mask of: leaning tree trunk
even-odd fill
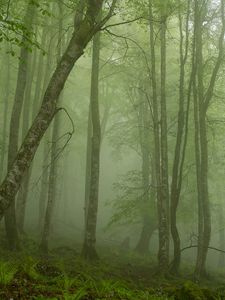
[[[50,81],[45,93],[41,107],[16,156],[3,182],[0,187],[0,217],[2,217],[7,209],[11,204],[18,190],[24,175],[29,168],[42,138],[49,126],[53,118],[58,111],[57,106],[57,101],[67,79],[75,63],[83,54],[86,46],[92,38],[111,17],[117,0],[113,1],[110,9],[106,17],[103,18],[100,22],[96,22],[96,19],[102,7],[103,0],[97,0],[94,2],[89,0],[87,3],[87,10],[83,19],[79,22],[79,26],[75,28],[75,29],[68,46],[57,67]]]
[[[92,126],[91,149],[90,179],[89,185],[90,185],[89,197],[87,205],[86,223],[85,230],[85,235],[83,247],[82,254],[86,259],[95,260],[98,256],[95,248],[96,238],[97,215],[98,207],[98,198],[99,182],[100,160],[101,129],[99,111],[98,87],[99,81],[99,67],[100,45],[100,33],[97,33],[93,40],[92,70],[91,91],[90,103],[91,115]]]
[[[19,132],[20,118],[22,110],[23,103],[27,77],[28,60],[29,52],[25,45],[24,47],[21,48],[19,65],[17,79],[17,84],[10,122],[9,140],[8,161],[8,170],[10,170],[12,166],[17,153],[19,141]],[[19,243],[17,228],[16,220],[15,201],[15,195],[12,200],[10,205],[5,214],[5,225],[9,248],[13,250],[17,248]],[[24,21],[24,25],[26,28],[30,28],[32,24],[33,18],[35,11],[35,7],[31,0],[31,2],[28,5]],[[26,46],[26,37],[24,36],[22,41]]]

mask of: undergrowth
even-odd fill
[[[27,255],[27,252],[21,252],[9,258],[8,254],[4,257],[4,253],[0,262],[0,299],[27,300],[31,299],[38,300],[50,299],[65,300],[206,300],[221,300],[225,299],[225,285],[221,284],[214,288],[208,284],[204,284],[201,286],[195,284],[188,278],[180,278],[167,279],[154,276],[155,269],[154,262],[151,262],[151,258],[140,258],[135,253],[134,258],[130,252],[126,257],[114,256],[110,253],[103,255],[100,261],[92,264],[85,261],[74,252],[65,250],[64,254],[57,255],[56,251],[52,251],[49,256],[44,258],[37,255]]]

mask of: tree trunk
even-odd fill
[[[181,16],[181,12],[179,12],[179,20],[180,42],[180,75],[179,98],[179,103],[178,120],[176,141],[173,164],[172,180],[171,187],[171,193],[170,197],[171,205],[170,207],[171,233],[173,241],[174,254],[172,263],[170,269],[171,273],[178,274],[180,265],[181,255],[180,242],[180,238],[177,226],[177,222],[176,218],[178,203],[179,205],[180,196],[182,185],[183,169],[185,157],[187,140],[190,99],[190,87],[189,90],[187,102],[186,116],[184,108],[185,102],[185,67],[187,59],[188,53],[188,45],[189,47],[188,38],[188,31],[190,8],[190,0],[189,0],[187,7],[188,12],[187,14],[185,30],[186,34],[186,40],[184,40],[183,31],[183,21]]]
[[[160,200],[158,204],[159,224],[159,249],[158,253],[159,267],[159,272],[163,274],[163,273],[167,272],[169,263],[169,197],[168,174],[168,157],[167,134],[167,116],[166,93],[166,24],[167,20],[166,13],[166,8],[161,13],[161,32],[160,36],[161,50],[161,150],[161,196]]]
[[[139,93],[138,114],[139,144],[140,144],[142,164],[141,168],[142,172],[142,184],[143,188],[142,193],[143,194],[141,198],[142,203],[140,203],[141,213],[143,224],[142,230],[140,238],[136,247],[136,251],[142,254],[147,253],[149,249],[149,243],[151,235],[152,228],[150,216],[150,201],[153,199],[150,199],[150,156],[150,137],[149,132],[150,124],[149,119],[150,121],[150,116],[147,102],[143,98],[141,90],[139,88]]]
[[[1,151],[0,166],[0,181],[1,183],[4,174],[5,168],[5,160],[7,144],[7,129],[8,125],[7,118],[9,106],[10,94],[11,73],[10,64],[10,56],[6,52],[4,59],[5,59],[6,69],[6,74],[5,72],[6,80],[5,78],[6,81],[4,85],[5,88],[4,93],[4,103],[3,101],[4,108],[3,113],[4,111],[4,119],[2,133],[2,141],[1,139],[2,145]]]
[[[28,63],[27,82],[24,101],[23,106],[23,112],[22,133],[22,139],[24,139],[26,135],[29,128],[30,123],[32,106],[31,99],[31,94],[33,82],[35,68],[36,66],[36,54],[37,50],[35,49],[32,62],[31,61],[31,56]],[[25,176],[21,187],[18,194],[17,203],[17,218],[18,230],[20,234],[24,234],[24,228],[25,216],[26,204],[28,195],[28,191],[30,179],[30,175],[31,171],[30,169]]]
[[[40,248],[43,253],[48,254],[48,244],[50,231],[52,222],[52,218],[56,199],[56,191],[57,169],[57,165],[55,160],[56,160],[58,150],[55,144],[53,143],[51,154],[51,161],[49,173],[48,196],[48,198],[46,210],[44,221],[44,226],[43,230],[41,243]],[[58,136],[59,126],[59,122],[58,117],[60,116],[56,116],[53,123],[53,127],[52,140],[53,142],[57,140]]]
[[[27,77],[28,57],[29,53],[26,47],[22,47],[20,54],[20,59],[17,78],[17,84],[15,96],[10,123],[9,141],[8,160],[8,170],[12,169],[11,168],[17,153],[19,141],[19,131],[20,119],[23,103]],[[5,214],[5,225],[9,248],[14,251],[18,246],[19,239],[18,238],[17,226],[16,222],[15,199],[15,194],[12,200],[11,198],[11,204],[7,210]],[[28,5],[27,10],[24,21],[24,25],[28,28],[30,28],[32,24],[33,18],[35,11],[35,7],[31,1]],[[26,44],[26,38],[24,35],[22,42]]]
[[[91,111],[92,128],[91,147],[91,153],[90,176],[90,187],[88,203],[87,208],[86,220],[85,233],[85,237],[82,252],[83,257],[87,259],[93,260],[98,257],[95,247],[96,241],[97,211],[98,211],[98,199],[99,181],[100,159],[101,128],[100,122],[99,109],[98,89],[99,79],[99,68],[100,46],[100,33],[97,33],[93,40],[92,70],[91,91],[90,105]]]
[[[42,239],[40,247],[43,253],[48,254],[48,250],[49,238],[51,228],[54,209],[56,201],[57,193],[57,161],[56,161],[58,153],[57,145],[56,141],[59,136],[59,120],[60,122],[59,116],[56,116],[53,124],[52,143],[51,159],[50,166],[49,174],[48,197],[46,212],[43,231],[42,235]],[[62,6],[60,1],[58,1],[59,17],[58,39],[58,43],[57,48],[58,46],[57,60],[59,61],[61,56],[62,48],[62,34],[63,26],[62,19],[63,13]]]
[[[206,92],[203,82],[204,75],[203,52],[203,24],[206,12],[206,8],[204,4],[200,6],[199,1],[195,0],[195,37],[194,35],[196,50],[196,67],[197,69],[194,87],[194,101],[195,123],[195,135],[196,169],[197,178],[198,200],[199,219],[198,232],[198,250],[194,277],[197,280],[206,275],[206,268],[205,270],[206,261],[211,234],[211,218],[210,205],[208,191],[208,153],[207,130],[207,112],[209,104],[212,98],[215,84],[220,67],[223,61],[224,53],[225,16],[224,15],[224,1],[221,0],[221,20],[222,25],[219,40],[218,54]]]
[[[91,110],[91,106],[89,105],[88,123],[87,134],[87,138],[86,157],[86,161],[85,180],[85,206],[84,208],[85,216],[84,220],[86,225],[87,223],[88,206],[90,194],[90,183],[91,163],[91,159],[92,145],[91,140],[93,132],[92,125]]]

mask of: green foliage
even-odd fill
[[[14,276],[17,271],[18,267],[16,263],[11,262],[7,262],[1,261],[0,264],[0,283],[1,285],[5,285],[9,284],[12,280]]]

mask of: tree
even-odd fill
[[[19,126],[20,118],[22,110],[26,85],[27,76],[28,60],[28,55],[29,53],[27,47],[22,47],[21,49],[19,65],[16,90],[10,123],[9,143],[8,160],[8,171],[12,166],[17,152],[19,141]],[[18,246],[18,237],[16,221],[15,202],[15,194],[12,200],[11,198],[11,204],[5,214],[5,224],[8,241],[10,249],[15,250]],[[26,14],[24,20],[24,25],[29,28],[32,24],[33,17],[35,12],[35,7],[31,0],[28,4]],[[23,36],[23,43],[26,44],[26,36]]]
[[[86,207],[85,232],[84,245],[83,243],[82,255],[87,259],[94,260],[98,257],[95,249],[96,237],[97,216],[98,208],[99,175],[100,169],[100,156],[101,134],[101,129],[99,109],[99,96],[98,98],[99,90],[99,68],[100,46],[100,33],[96,33],[93,40],[92,68],[91,84],[90,111],[89,121],[92,125],[92,129],[91,142],[88,146],[90,147],[90,176],[87,189],[89,187],[88,197],[89,195],[88,202],[86,202]],[[88,128],[88,135],[90,132],[90,128]]]
[[[174,154],[172,177],[170,199],[170,207],[171,229],[171,233],[173,241],[174,248],[174,252],[173,261],[170,270],[173,274],[178,274],[180,263],[181,257],[180,240],[179,233],[177,227],[177,223],[176,219],[177,215],[177,208],[179,203],[182,185],[184,164],[187,143],[188,127],[189,116],[190,100],[190,94],[191,90],[192,82],[189,84],[189,88],[185,112],[185,67],[188,57],[189,39],[188,25],[189,27],[190,5],[190,1],[188,1],[186,9],[187,9],[187,16],[185,21],[185,29],[183,24],[183,20],[180,7],[179,12],[179,22],[180,44],[180,71],[179,94],[179,109],[177,119],[178,119],[177,126],[176,142]],[[185,37],[183,33],[184,28],[185,30]],[[179,2],[180,6],[181,4],[180,0]],[[192,78],[189,80],[192,81]]]
[[[198,250],[195,271],[195,277],[197,280],[201,277],[206,275],[205,265],[211,234],[211,215],[208,191],[208,156],[207,125],[207,111],[213,96],[213,92],[218,73],[223,60],[224,52],[225,17],[224,12],[224,1],[221,0],[221,7],[220,11],[221,17],[221,30],[219,38],[218,55],[207,87],[206,88],[203,82],[204,77],[203,44],[203,24],[207,9],[206,4],[195,1],[195,17],[194,22],[195,30],[194,34],[195,44],[195,56],[196,72],[193,85],[194,105],[195,133],[195,143],[196,165],[198,199]]]

